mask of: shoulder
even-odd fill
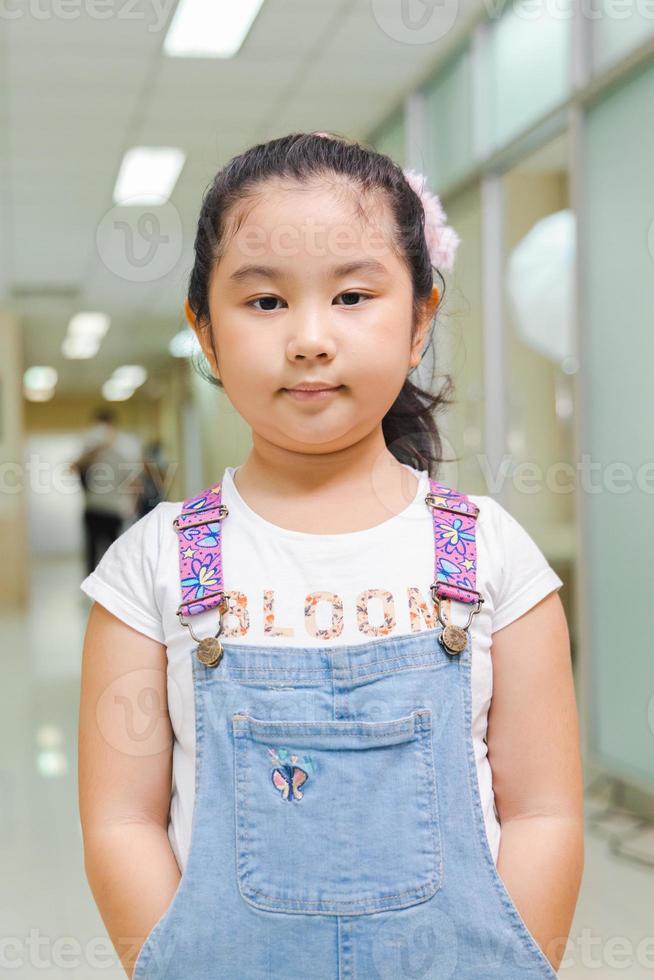
[[[478,526],[486,533],[497,533],[501,528],[506,519],[514,520],[510,514],[494,497],[487,495],[468,494],[468,499],[478,507],[479,511],[477,519]]]
[[[469,495],[469,499],[479,507],[476,528],[479,587],[485,589],[492,616],[492,631],[499,630],[521,615],[552,591],[559,589],[564,583],[550,564],[541,547],[524,525],[520,522],[495,498],[485,495]]]
[[[182,502],[166,502],[158,503],[155,508],[127,527],[106,551],[94,571],[80,583],[81,590],[90,598],[100,603],[120,619],[159,642],[163,642],[162,597],[168,574],[170,548],[177,548],[173,521],[181,509]]]
[[[528,531],[497,499],[489,495],[468,494],[468,499],[474,503],[479,509],[477,521],[481,531],[486,534],[497,534],[501,535],[508,530],[520,533],[529,537]]]
[[[110,547],[123,550],[129,550],[135,547],[144,548],[152,555],[158,552],[168,533],[174,534],[173,521],[182,509],[182,501],[161,501],[154,508],[127,527]]]

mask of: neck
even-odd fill
[[[378,523],[398,513],[408,506],[415,497],[417,484],[415,475],[395,458],[386,446],[381,427],[355,444],[333,452],[305,453],[290,451],[261,439],[253,432],[253,446],[244,463],[238,467],[234,480],[238,492],[253,509],[284,527],[296,522],[306,527],[311,514],[311,522],[320,521],[333,527],[352,522],[353,529]]]

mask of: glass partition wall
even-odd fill
[[[560,595],[567,606],[574,588],[576,557],[575,526],[578,488],[575,463],[575,375],[577,371],[577,327],[574,296],[576,265],[576,224],[569,197],[567,137],[565,133],[522,160],[502,175],[503,223],[503,312],[506,362],[505,405],[506,431],[505,435],[506,469],[501,496],[502,502],[540,546],[565,583]]]
[[[596,5],[592,17],[571,0],[544,6],[516,0],[490,7],[421,89],[407,95],[410,141],[395,112],[377,132],[378,146],[393,149],[399,163],[425,170],[461,240],[454,272],[446,275],[445,301],[439,315],[435,338],[438,372],[453,376],[456,400],[440,421],[452,462],[443,468],[442,478],[467,492],[494,495],[532,535],[565,583],[561,593],[570,626],[586,765],[614,778],[639,807],[637,789],[654,801],[654,671],[647,641],[653,627],[649,591],[654,547],[654,460],[648,422],[654,415],[654,370],[650,323],[654,306],[654,136],[654,15],[646,5]]]
[[[589,107],[586,120],[583,170],[587,215],[582,230],[585,254],[581,292],[587,312],[583,343],[585,355],[584,386],[585,448],[590,458],[583,497],[587,550],[585,602],[589,612],[589,714],[591,751],[605,770],[621,775],[650,792],[654,791],[654,661],[650,645],[654,629],[654,605],[651,599],[654,546],[654,331],[654,196],[651,185],[654,172],[654,65],[648,65],[605,93]]]

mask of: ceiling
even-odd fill
[[[331,129],[355,138],[365,138],[438,63],[468,30],[479,0],[441,0],[438,16],[452,25],[438,41],[424,40],[415,29],[410,42],[392,27],[401,0],[266,0],[237,56],[227,60],[165,57],[161,47],[174,10],[174,0],[114,0],[108,18],[106,0],[68,0],[64,3],[16,3],[5,5],[16,16],[0,16],[0,305],[18,314],[24,326],[26,364],[52,364],[59,372],[58,392],[96,391],[118,364],[141,363],[150,369],[167,361],[167,341],[183,324],[182,305],[191,264],[194,232],[203,191],[219,166],[251,144],[297,130]],[[188,156],[170,202],[159,209],[113,207],[112,192],[123,153],[133,145],[180,146]],[[110,314],[113,322],[98,354],[90,360],[68,361],[59,350],[69,318],[80,310],[101,310]],[[157,249],[155,261],[141,262],[149,248]],[[136,262],[125,259],[130,243]]]

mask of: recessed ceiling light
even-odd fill
[[[52,388],[56,385],[58,378],[58,374],[55,368],[50,366],[32,366],[25,370],[23,377],[23,383],[25,387],[31,390],[47,390]]]
[[[93,357],[98,352],[99,346],[99,341],[95,338],[91,336],[74,336],[67,335],[62,342],[61,350],[63,355],[67,358],[72,359],[85,359]]]
[[[119,205],[164,204],[169,198],[174,188],[186,158],[183,150],[173,147],[134,147],[126,152],[122,161],[113,194],[114,202]]]
[[[44,723],[38,727],[35,733],[35,741],[41,748],[48,749],[55,748],[61,745],[65,744],[65,736],[60,726],[50,723]]]
[[[52,399],[55,393],[55,387],[47,389],[33,389],[25,388],[23,393],[25,398],[29,401],[34,402],[45,402]]]
[[[109,328],[110,322],[110,318],[107,314],[100,312],[81,312],[74,315],[69,322],[68,327],[68,335],[78,337],[93,337],[99,340],[103,338]]]
[[[230,58],[239,51],[262,5],[264,0],[210,0],[180,0],[164,42],[164,53],[171,56]]]
[[[126,400],[132,396],[134,390],[131,385],[127,385],[113,378],[111,378],[103,384],[101,389],[103,397],[108,401],[121,401]]]
[[[116,369],[113,373],[112,378],[121,383],[134,389],[144,383],[147,378],[147,372],[145,368],[140,365],[125,365]]]
[[[36,768],[40,775],[49,778],[65,775],[68,771],[69,767],[67,755],[62,751],[54,749],[49,749],[38,752],[36,759]]]

